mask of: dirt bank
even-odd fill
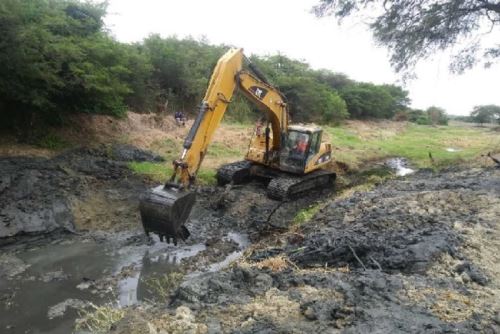
[[[132,174],[126,164],[131,161],[162,161],[162,157],[125,145],[109,145],[91,149],[84,148],[70,150],[51,158],[15,157],[0,157],[0,238],[3,243],[14,240],[18,237],[65,231],[73,232],[91,227],[102,229],[112,228],[117,230],[139,226],[137,211],[137,200],[139,195],[145,188],[144,181]]]

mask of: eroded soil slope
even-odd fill
[[[142,179],[135,177],[127,167],[128,161],[161,161],[162,158],[127,145],[110,145],[92,149],[84,148],[69,150],[53,158],[15,157],[0,157],[0,243],[14,242],[18,237],[29,235],[38,235],[61,231],[75,231],[75,224],[78,230],[92,228],[101,229],[112,228],[121,229],[140,226],[137,210],[139,194],[146,188]]]

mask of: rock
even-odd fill
[[[468,281],[472,281],[476,283],[484,286],[485,285],[489,282],[489,279],[484,275],[480,269],[479,269],[473,264],[467,261],[465,261],[460,264],[456,266],[454,270],[461,275],[463,279],[465,276]],[[464,282],[466,282],[465,280],[464,278]]]
[[[71,307],[71,308],[79,310],[84,308],[87,306],[87,302],[77,299],[68,299],[64,301],[50,307],[47,315],[49,319],[53,319],[57,317],[63,317],[67,309]]]
[[[14,279],[13,278],[19,275],[26,271],[31,265],[25,263],[17,257],[11,254],[0,254],[0,278]]]
[[[471,280],[470,276],[465,272],[462,272],[460,275],[462,282],[466,284],[470,282]]]
[[[157,334],[158,332],[154,325],[148,321],[138,312],[131,312],[129,311],[126,316],[115,324],[109,333],[118,334]]]
[[[500,325],[500,311],[497,311],[493,318],[493,321],[498,325]]]
[[[313,308],[309,306],[303,311],[303,315],[309,320],[317,320],[317,317]]]
[[[47,283],[55,281],[60,281],[68,279],[68,275],[67,275],[61,270],[58,271],[48,272],[43,273],[42,277],[41,275],[41,280],[45,283]]]

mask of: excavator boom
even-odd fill
[[[279,150],[282,139],[286,133],[288,122],[288,114],[284,97],[276,88],[272,87],[258,70],[247,60],[250,68],[254,73],[243,70],[243,63],[246,59],[242,49],[231,49],[220,58],[213,72],[204,98],[201,104],[196,118],[183,144],[183,150],[179,158],[173,162],[173,172],[170,179],[166,184],[150,190],[141,196],[140,205],[140,210],[143,226],[147,234],[151,232],[157,233],[162,241],[164,237],[168,241],[172,238],[175,244],[178,239],[186,239],[190,234],[184,226],[195,202],[195,193],[190,190],[205,156],[209,145],[225,113],[237,87],[260,109],[265,112],[272,129],[272,142],[269,149]]]

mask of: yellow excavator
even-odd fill
[[[184,225],[195,202],[195,192],[191,189],[208,148],[237,88],[265,114],[265,120],[262,131],[258,129],[252,138],[244,161],[227,164],[220,167],[217,172],[217,180],[220,185],[231,183],[238,184],[257,178],[268,179],[267,193],[270,198],[282,200],[303,196],[314,190],[334,186],[336,174],[325,167],[331,162],[331,144],[322,141],[322,129],[316,126],[298,125],[290,125],[286,99],[277,88],[272,86],[266,78],[244,54],[242,49],[231,49],[219,59],[211,77],[206,94],[199,108],[198,114],[185,140],[180,158],[173,162],[173,172],[168,182],[150,190],[140,197],[140,210],[143,226],[147,235],[152,232],[158,234],[161,241],[165,238],[167,242],[189,238],[189,232]]]

